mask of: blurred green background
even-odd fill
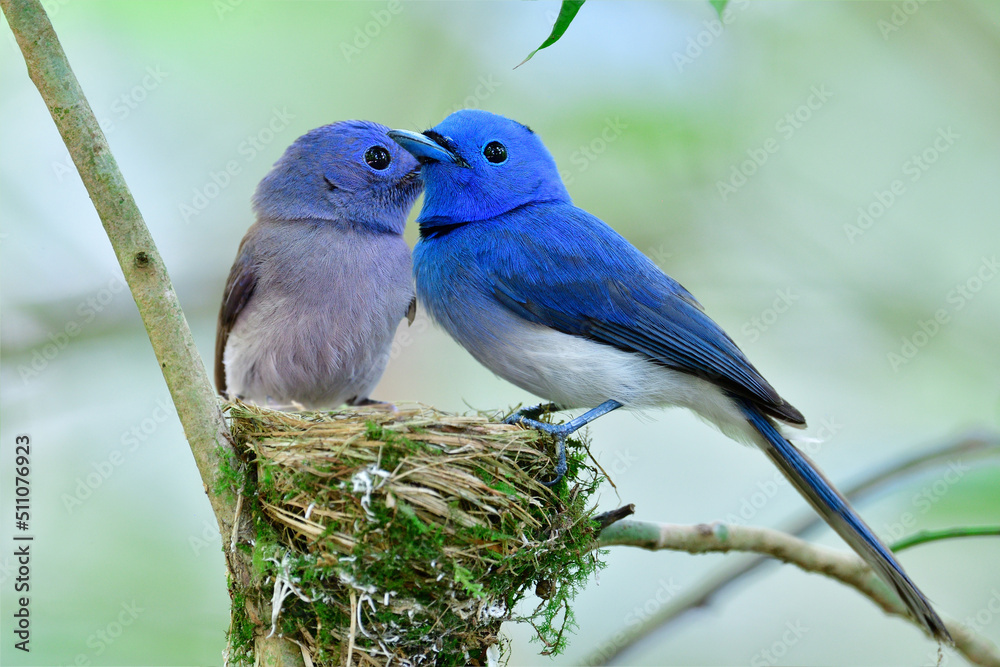
[[[563,40],[517,70],[511,69],[547,36],[559,2],[99,2],[46,0],[54,25],[166,261],[206,363],[211,364],[218,303],[238,243],[251,221],[249,195],[286,146],[307,130],[339,119],[362,118],[422,131],[459,107],[478,106],[528,123],[550,147],[577,204],[604,218],[691,290],[782,394],[807,414],[819,464],[838,483],[976,427],[997,427],[1000,392],[1000,36],[1000,3],[731,2],[724,28],[708,3],[586,3]],[[98,219],[5,25],[0,52],[0,268],[2,311],[0,562],[3,613],[0,661],[7,665],[220,665],[229,604],[215,523],[144,331]],[[772,564],[677,625],[644,641],[623,660],[629,664],[933,664],[937,649],[909,624],[885,617],[857,594],[822,578]],[[757,451],[737,446],[687,413],[606,416],[592,428],[593,451],[618,484],[602,493],[603,510],[633,501],[639,518],[684,523],[738,518],[773,526],[808,510]],[[616,643],[614,637],[733,558],[615,549],[608,556],[609,567],[577,599],[578,630],[566,655],[549,661],[527,627],[507,625],[515,664],[576,664]],[[394,401],[418,400],[448,410],[501,409],[534,398],[491,375],[422,316],[407,333],[375,396]],[[995,461],[955,460],[957,475],[938,469],[907,478],[858,508],[887,539],[927,528],[1000,522],[1000,473]],[[974,623],[991,641],[1000,642],[1000,540],[983,538],[915,547],[900,559],[943,614]],[[32,436],[32,651],[15,651],[11,633],[14,436]],[[811,539],[845,547],[826,530]]]

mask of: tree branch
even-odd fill
[[[958,457],[978,457],[996,455],[1000,450],[1000,434],[989,432],[973,431],[959,437],[953,441],[887,465],[853,484],[843,487],[844,495],[854,501],[874,492],[900,477]],[[610,656],[605,655],[603,661],[610,662],[619,657],[637,642],[685,615],[688,611],[705,606],[719,593],[772,559],[765,555],[748,555],[722,567],[694,589],[677,597],[661,611],[629,633],[628,637],[618,645]],[[782,532],[798,536],[824,524],[815,512],[810,512],[802,518],[788,525]],[[589,660],[587,664],[598,664],[593,660]]]
[[[42,5],[36,0],[0,0],[2,8],[25,59],[29,75],[41,94],[74,162],[107,233],[143,321],[206,488],[213,488],[218,468],[218,447],[228,447],[228,431],[212,387],[164,265],[100,127],[71,68]],[[228,534],[234,510],[233,502],[209,494],[223,534]]]
[[[221,457],[233,454],[230,434],[217,398],[163,262],[93,112],[73,72],[46,13],[39,0],[0,0],[0,4],[23,55],[29,76],[41,94],[60,133],[101,220],[137,306],[181,422],[223,537],[233,533],[236,511],[235,498],[214,492],[219,478]],[[248,565],[229,546],[229,540],[222,539],[231,575],[238,580],[247,580],[251,575]],[[296,664],[288,661],[270,664]]]
[[[602,547],[625,545],[651,550],[670,550],[697,553],[740,551],[762,554],[797,566],[804,571],[823,574],[858,590],[889,614],[904,618],[916,624],[900,601],[891,593],[865,563],[855,555],[813,545],[800,539],[773,529],[741,526],[718,523],[688,526],[629,520],[624,520],[611,525],[601,533],[598,544]],[[955,641],[956,649],[974,664],[1000,667],[1000,653],[993,644],[954,621],[945,622]]]

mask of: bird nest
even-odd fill
[[[381,665],[391,663],[449,665],[488,664],[501,656],[498,637],[501,622],[512,620],[532,623],[544,654],[559,653],[574,625],[569,601],[602,564],[598,557],[591,499],[600,479],[579,441],[569,441],[569,472],[552,490],[539,482],[553,476],[552,439],[538,432],[491,421],[483,416],[456,416],[417,405],[393,411],[366,408],[327,412],[285,413],[236,403],[227,407],[242,463],[232,466],[229,482],[243,494],[243,511],[252,513],[257,534],[252,549],[255,590],[234,591],[234,625],[230,633],[230,662],[252,661],[252,632],[238,620],[238,597],[253,596],[272,609],[272,631],[298,643],[315,665]],[[517,606],[533,588],[541,603],[532,611]]]

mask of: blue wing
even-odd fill
[[[707,379],[733,394],[747,398],[768,415],[796,425],[805,423],[802,414],[779,396],[720,327],[705,314],[693,296],[605,223],[571,204],[528,205],[480,225],[478,245],[479,265],[499,302],[524,319],[625,350],[642,353],[665,366]]]

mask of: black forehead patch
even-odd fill
[[[421,133],[432,140],[440,146],[453,153],[456,153],[456,145],[451,139],[433,130],[428,130]]]

